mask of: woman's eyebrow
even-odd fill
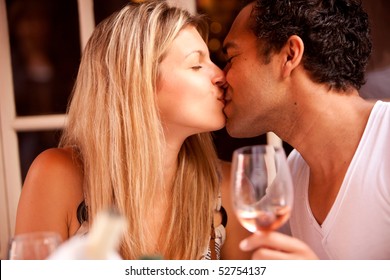
[[[200,56],[206,56],[207,54],[202,50],[195,50],[193,51],[192,51],[185,56],[185,58],[186,58],[192,55],[197,54]]]

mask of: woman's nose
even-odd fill
[[[223,88],[226,83],[225,75],[224,71],[219,68],[219,67],[215,65],[215,73],[212,82],[218,86],[222,88]]]

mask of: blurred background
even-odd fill
[[[5,241],[12,233],[14,216],[19,192],[29,166],[34,158],[44,149],[57,146],[69,97],[74,83],[83,46],[88,35],[88,30],[103,19],[126,4],[130,0],[71,0],[63,1],[41,0],[0,0],[0,126],[0,206],[1,239],[0,255],[4,256]],[[363,3],[370,16],[374,46],[374,50],[368,69],[366,86],[361,89],[362,97],[378,99],[390,98],[390,16],[390,0],[364,0]],[[210,38],[208,43],[213,61],[220,67],[224,67],[224,61],[221,49],[222,42],[240,6],[240,0],[171,0],[182,5],[208,15],[210,24]],[[233,150],[241,146],[266,142],[265,135],[254,138],[242,139],[232,139],[223,129],[214,133],[215,144],[220,158],[229,161]],[[291,151],[291,147],[284,145],[287,154]],[[47,122],[49,125],[40,125]]]
[[[77,1],[25,0],[7,0],[7,11],[11,49],[13,85],[16,110],[17,116],[23,116],[57,114],[64,114],[76,74],[81,53]],[[221,44],[238,9],[238,1],[217,1],[201,0],[196,2],[198,11],[210,15],[210,38],[209,45],[213,61],[222,68],[224,63],[221,49]],[[24,178],[31,162],[39,152],[46,148],[56,146],[60,133],[57,129],[53,131],[24,131],[18,133],[22,179]],[[215,133],[215,139],[220,157],[226,160],[230,160],[230,150],[239,145],[248,144],[265,140],[263,138],[235,140],[228,137],[224,129]],[[113,12],[119,9],[129,1],[127,0],[95,0],[93,3],[95,23],[96,24]]]
[[[77,1],[27,0],[7,0],[7,11],[11,49],[13,82],[16,111],[17,116],[57,114],[64,114],[75,77],[81,53],[80,46]],[[208,43],[213,61],[221,67],[225,66],[221,46],[224,38],[239,8],[240,0],[199,0],[195,2],[199,12],[208,14],[210,19],[210,39]],[[380,0],[365,0],[366,10],[371,14],[374,43],[374,53],[369,69],[372,73],[390,66],[390,19],[387,15],[390,10],[390,1]],[[22,178],[24,178],[32,159],[45,148],[56,146],[60,131],[48,131],[18,132]],[[224,129],[215,133],[215,140],[220,157],[226,160],[230,160],[231,150],[238,146],[265,141],[264,136],[253,139],[231,139]],[[113,12],[126,4],[129,0],[95,0],[93,4],[96,24]]]

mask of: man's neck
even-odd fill
[[[353,156],[356,150],[365,129],[373,104],[366,101],[357,96],[328,96],[328,101],[319,99],[317,104],[306,108],[307,112],[301,117],[302,124],[296,134],[292,146],[298,150],[305,159],[311,168],[316,168],[323,169],[324,175],[329,172],[331,173],[335,166],[340,165],[344,162],[349,163]]]

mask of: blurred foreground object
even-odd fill
[[[122,259],[118,252],[120,242],[126,227],[126,221],[123,216],[113,209],[99,212],[97,215],[89,233],[83,236],[77,235],[73,237],[59,247],[59,249],[50,256],[49,259],[105,259],[118,260]]]

